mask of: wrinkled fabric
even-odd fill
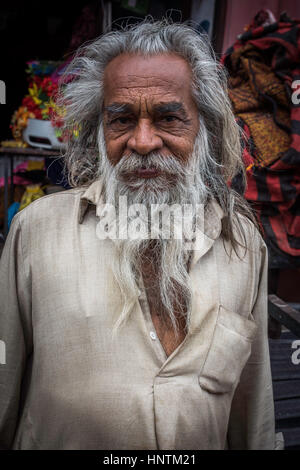
[[[244,162],[247,174],[247,187],[241,188],[241,177],[236,178],[232,186],[240,192],[244,192],[244,197],[253,205],[264,233],[265,240],[269,249],[271,268],[276,268],[279,260],[281,267],[300,267],[300,210],[300,112],[298,87],[300,83],[300,21],[290,19],[284,12],[278,21],[264,26],[257,23],[266,19],[266,12],[260,11],[247,29],[227,51],[221,59],[229,74],[229,87],[228,92],[237,121],[248,138],[244,151]]]
[[[193,294],[190,328],[186,338],[168,358],[155,332],[145,291],[141,285],[128,321],[113,339],[112,329],[122,309],[124,301],[112,270],[117,254],[113,240],[99,240],[96,235],[97,209],[102,200],[101,182],[97,181],[87,188],[79,188],[49,195],[34,202],[14,217],[0,263],[0,339],[6,343],[6,364],[0,364],[0,447],[18,449],[273,449],[284,447],[274,430],[274,407],[267,333],[267,252],[265,243],[253,225],[240,215],[249,249],[242,260],[233,252],[229,259],[229,244],[221,238],[223,211],[214,200],[206,210],[202,244],[193,251],[189,271]]]

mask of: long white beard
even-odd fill
[[[174,156],[163,157],[158,152],[143,156],[133,153],[129,156],[121,158],[117,165],[112,166],[107,157],[103,132],[101,127],[98,140],[101,159],[101,173],[103,177],[105,204],[111,204],[118,210],[120,196],[126,196],[128,207],[133,204],[144,204],[154,217],[153,205],[180,205],[189,204],[193,209],[191,216],[197,224],[195,217],[197,204],[205,205],[208,195],[206,186],[196,170],[199,165],[198,141],[195,144],[193,153],[185,166]],[[163,321],[170,322],[176,334],[178,333],[178,319],[174,311],[174,305],[179,306],[180,313],[184,320],[187,331],[189,326],[192,295],[189,282],[188,263],[190,252],[186,250],[183,238],[179,239],[174,236],[174,231],[169,231],[170,236],[166,240],[160,231],[155,230],[155,239],[114,239],[119,255],[117,261],[113,267],[116,278],[124,297],[124,306],[115,326],[115,331],[127,321],[139,292],[139,283],[142,276],[142,267],[146,250],[151,247],[151,260],[155,263],[158,274],[158,285],[160,296],[160,300],[163,306]],[[163,172],[163,176],[149,179],[137,178],[126,178],[126,174],[133,172],[142,166],[146,168],[155,168]],[[149,231],[154,228],[148,225]],[[118,227],[121,232],[123,227]]]

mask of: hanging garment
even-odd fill
[[[240,35],[234,45],[223,55],[222,62],[229,72],[229,94],[237,120],[248,138],[244,151],[244,160],[247,172],[247,187],[244,194],[246,199],[253,204],[264,232],[266,242],[272,254],[279,256],[286,265],[300,266],[300,106],[297,99],[296,80],[300,80],[300,21],[293,21],[283,13],[278,21],[264,26],[259,25],[263,12],[260,12],[244,34]],[[239,178],[235,178],[231,185],[238,186]]]

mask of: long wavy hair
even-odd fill
[[[256,218],[246,200],[228,184],[238,173],[244,184],[246,180],[241,147],[241,131],[235,120],[227,92],[227,80],[226,71],[217,61],[207,35],[196,32],[190,25],[173,23],[168,20],[154,21],[147,19],[141,23],[108,33],[91,42],[84,45],[78,50],[61,80],[62,85],[58,103],[65,106],[66,112],[64,123],[65,130],[72,131],[79,126],[79,137],[68,142],[64,157],[66,173],[71,187],[88,185],[101,176],[101,157],[99,150],[99,137],[103,115],[103,79],[105,67],[113,59],[123,53],[150,56],[167,53],[175,53],[187,60],[192,72],[192,93],[199,110],[199,118],[202,122],[201,141],[199,148],[202,154],[199,162],[205,169],[207,187],[211,198],[215,198],[220,205],[224,213],[222,232],[224,239],[231,241],[231,246],[237,254],[237,246],[243,246],[247,250],[245,234],[241,220],[236,214],[241,214],[258,226]],[[65,85],[70,75],[76,78]],[[242,240],[236,235],[236,229],[241,234]]]

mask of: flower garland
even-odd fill
[[[22,141],[22,134],[27,125],[28,118],[36,119],[50,120],[54,127],[56,136],[58,140],[63,141],[69,137],[62,132],[63,119],[64,111],[56,105],[55,101],[58,91],[58,76],[55,72],[58,67],[61,66],[61,62],[40,61],[31,61],[26,63],[28,67],[26,71],[29,76],[29,84],[28,93],[23,99],[20,107],[14,113],[12,117],[10,126],[13,136],[16,141]]]

